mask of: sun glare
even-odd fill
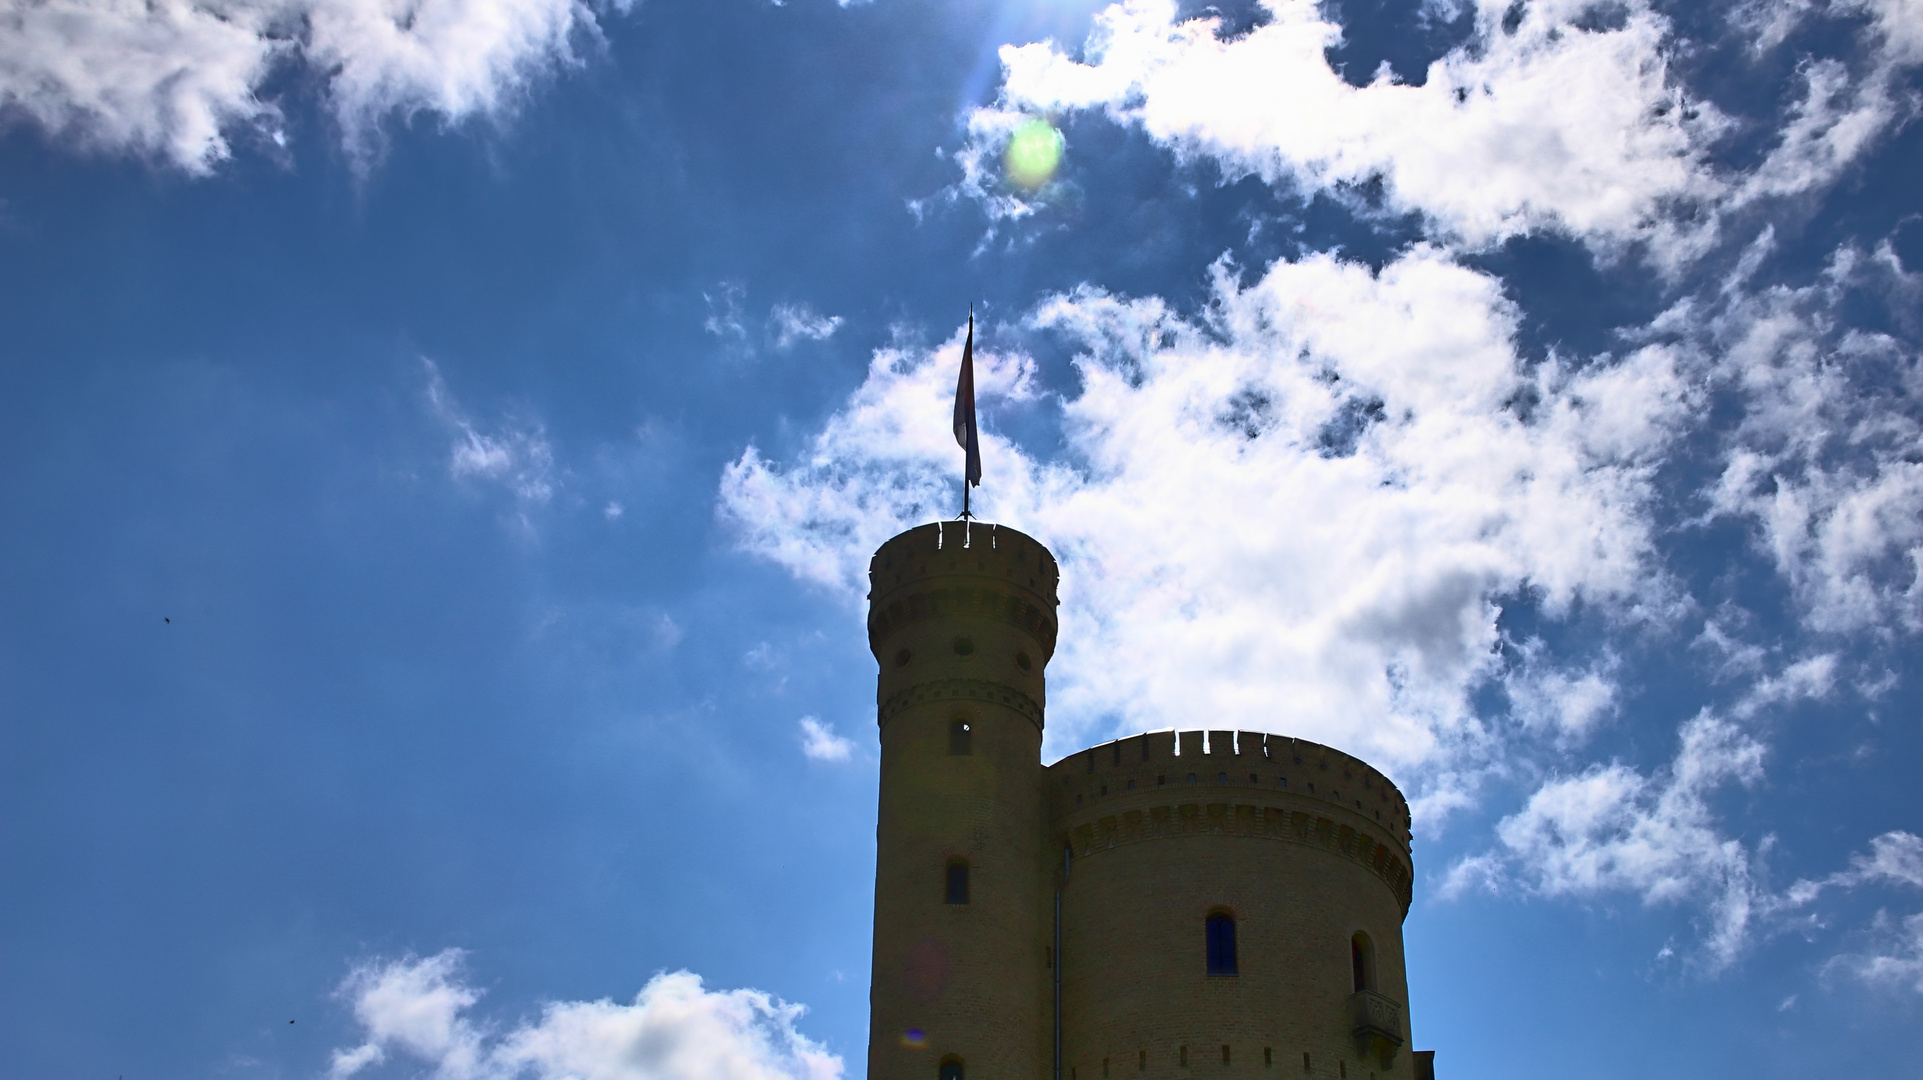
[[[1052,178],[1060,164],[1065,141],[1060,131],[1045,119],[1035,118],[1023,122],[1011,136],[1004,153],[1004,164],[1009,180],[1019,186],[1031,190],[1040,188]]]

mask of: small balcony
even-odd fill
[[[1389,1068],[1403,1043],[1402,1004],[1371,990],[1360,990],[1351,996],[1352,1034],[1362,1056],[1378,1056],[1385,1070]]]

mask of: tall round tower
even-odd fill
[[[1043,545],[1014,530],[974,521],[920,525],[885,542],[871,560],[869,638],[880,667],[877,692],[881,753],[868,1077],[872,1080],[950,1080],[961,1077],[1031,1080],[1045,1076],[1050,1053],[1047,898],[1041,849],[1048,832],[1040,772],[1045,668],[1056,642],[1057,566]]]

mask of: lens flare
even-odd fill
[[[1030,190],[1039,189],[1052,178],[1060,164],[1064,146],[1062,133],[1045,119],[1035,118],[1024,121],[1010,137],[1004,153],[1004,164],[1008,178],[1012,183]]]
[[[922,1030],[910,1028],[902,1036],[900,1041],[903,1048],[920,1049],[926,1047],[926,1036]]]

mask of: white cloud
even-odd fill
[[[506,425],[492,431],[482,430],[454,400],[436,364],[423,359],[428,376],[427,398],[434,415],[456,432],[450,450],[449,469],[453,478],[480,480],[501,484],[523,504],[540,504],[549,501],[557,484],[553,451],[540,426]]]
[[[1873,985],[1905,987],[1923,995],[1923,913],[1912,914],[1897,921],[1887,912],[1878,910],[1870,929],[1870,947],[1860,952],[1841,954],[1826,964],[1826,971],[1842,971]]]
[[[818,761],[843,762],[850,760],[855,750],[855,744],[849,739],[836,733],[832,724],[822,722],[816,716],[807,716],[798,721],[802,734],[803,752],[809,759]]]
[[[94,150],[155,157],[201,175],[231,155],[235,136],[262,135],[281,141],[279,108],[259,97],[267,78],[282,66],[304,67],[326,83],[328,103],[351,157],[362,167],[372,158],[385,117],[426,112],[448,122],[501,113],[542,73],[573,60],[572,38],[597,32],[593,14],[581,0],[134,0],[0,0],[0,109]]]
[[[823,316],[806,303],[796,304],[777,304],[772,308],[770,319],[776,334],[777,348],[787,348],[799,340],[824,340],[833,335],[843,322],[840,316]]]
[[[1851,889],[1870,884],[1895,884],[1923,888],[1923,837],[1898,829],[1872,839],[1870,853],[1853,853],[1848,868],[1818,880],[1799,880],[1786,891],[1786,906],[1800,906],[1815,900],[1823,891],[1834,888]]]
[[[1739,125],[1679,83],[1670,63],[1680,46],[1667,19],[1644,3],[1479,1],[1470,38],[1430,66],[1421,86],[1399,83],[1385,66],[1367,86],[1351,86],[1327,61],[1342,32],[1312,0],[1264,0],[1270,21],[1228,41],[1217,37],[1218,17],[1181,18],[1174,0],[1125,0],[1098,13],[1081,62],[1053,42],[1003,46],[1004,83],[998,103],[971,116],[969,143],[955,158],[965,174],[954,190],[978,198],[993,218],[1024,216],[1036,206],[993,176],[994,151],[1024,114],[1101,109],[1118,122],[1136,125],[1183,157],[1211,159],[1232,175],[1254,174],[1276,185],[1338,194],[1379,177],[1391,208],[1424,214],[1440,240],[1482,248],[1518,234],[1547,230],[1573,235],[1609,255],[1638,244],[1672,272],[1709,247],[1726,209],[1825,186],[1876,140],[1916,111],[1902,74],[1923,58],[1914,0],[1879,0],[1844,6],[1869,12],[1868,57],[1855,71],[1836,60],[1810,63],[1800,72],[1803,94],[1761,165],[1740,176],[1712,164],[1710,150]],[[1758,39],[1790,32],[1800,14],[1751,12]]]
[[[1626,616],[1666,601],[1664,576],[1648,564],[1647,476],[1688,396],[1665,349],[1652,347],[1575,372],[1553,363],[1525,371],[1510,344],[1515,316],[1495,281],[1421,247],[1376,273],[1325,255],[1278,265],[1247,289],[1221,275],[1206,323],[1183,321],[1154,299],[1130,301],[1087,290],[1043,303],[1030,321],[1083,343],[1078,395],[1061,402],[1065,443],[1060,457],[1039,460],[992,429],[996,409],[1033,403],[1025,360],[978,353],[988,483],[979,502],[985,516],[1038,534],[1064,562],[1062,651],[1051,666],[1051,745],[1208,714],[1220,725],[1284,731],[1333,743],[1394,767],[1448,759],[1447,747],[1482,737],[1466,695],[1499,671],[1495,619],[1504,598],[1528,591],[1556,613],[1581,596]],[[748,548],[856,602],[871,550],[902,527],[951,512],[956,456],[946,420],[958,340],[929,355],[878,354],[866,381],[795,464],[782,466],[749,449],[725,474],[720,507]],[[1525,418],[1513,404],[1525,396],[1537,402]]]
[[[716,285],[714,291],[702,293],[709,312],[702,325],[709,334],[725,339],[745,340],[748,333],[742,309],[745,287],[738,282],[722,281]]]
[[[1923,913],[1912,914],[1899,920],[1884,910],[1879,910],[1865,936],[1865,947],[1833,957],[1826,966],[1827,971],[1843,971],[1867,983],[1907,987],[1923,995]],[[1802,906],[1815,900],[1820,893],[1831,888],[1854,889],[1869,885],[1892,885],[1923,889],[1923,837],[1904,831],[1892,831],[1872,839],[1870,852],[1853,854],[1848,868],[1818,881],[1798,881],[1789,891],[1784,907]]]
[[[1753,851],[1718,830],[1706,799],[1726,783],[1753,784],[1762,777],[1763,745],[1728,721],[1705,713],[1683,725],[1677,758],[1666,768],[1648,776],[1619,763],[1593,766],[1577,775],[1551,778],[1534,793],[1521,811],[1504,819],[1496,828],[1501,849],[1457,862],[1446,876],[1440,893],[1446,898],[1476,887],[1499,888],[1510,879],[1542,895],[1587,897],[1617,891],[1637,893],[1650,905],[1695,900],[1707,903],[1714,923],[1707,940],[1713,968],[1731,962],[1745,945],[1758,895],[1752,873]]]
[[[1835,253],[1825,277],[1805,287],[1778,286],[1752,291],[1732,283],[1719,311],[1691,315],[1703,336],[1701,348],[1715,357],[1709,375],[1741,396],[1742,421],[1728,437],[1723,473],[1709,493],[1714,511],[1754,523],[1763,548],[1789,583],[1811,626],[1830,632],[1923,627],[1923,466],[1912,450],[1923,435],[1923,418],[1914,404],[1923,390],[1923,368],[1914,349],[1891,337],[1857,331],[1836,316],[1849,291],[1903,286],[1902,271],[1847,247]],[[1766,232],[1754,249],[1765,252],[1772,241]]]
[[[236,127],[270,128],[278,124],[278,110],[255,97],[255,89],[289,44],[271,32],[282,15],[277,3],[203,5],[181,0],[0,0],[0,116],[9,111],[94,149],[161,156],[193,172],[205,172],[232,152],[226,133]]]
[[[706,991],[699,977],[685,971],[655,975],[629,1005],[609,1001],[548,1003],[539,1019],[500,1032],[467,1016],[481,995],[461,981],[461,951],[449,950],[430,958],[368,963],[355,969],[341,988],[364,1032],[364,1043],[335,1052],[330,1078],[343,1080],[400,1053],[432,1069],[437,1080],[512,1080],[529,1075],[540,1080],[838,1080],[844,1074],[841,1059],[799,1032],[794,1026],[805,1010],[754,990]]]
[[[1893,831],[1874,838],[1869,855],[1857,854],[1852,856],[1850,868],[1836,878],[1837,883],[1851,886],[1868,882],[1900,883],[1923,888],[1923,837],[1903,831]]]
[[[1618,688],[1613,674],[1618,663],[1612,656],[1582,670],[1574,671],[1551,666],[1541,668],[1530,662],[1506,681],[1505,686],[1517,717],[1526,729],[1553,733],[1561,741],[1572,744],[1580,742],[1618,711]],[[1524,655],[1532,661],[1534,649],[1528,649]]]
[[[475,115],[499,115],[540,73],[572,59],[570,36],[597,29],[593,14],[581,0],[312,0],[304,13],[308,31],[301,48],[309,64],[329,73],[330,100],[351,152],[364,155],[376,147],[382,118],[393,112],[405,118],[424,111],[453,123]]]
[[[1620,25],[1609,29],[1577,26],[1586,4],[1530,4],[1510,31],[1503,28],[1507,2],[1479,4],[1474,38],[1432,65],[1422,86],[1400,84],[1384,71],[1365,87],[1353,87],[1329,66],[1326,54],[1342,34],[1309,0],[1266,2],[1271,20],[1232,40],[1220,40],[1213,17],[1181,21],[1172,0],[1128,0],[1099,14],[1082,64],[1051,43],[1003,47],[1005,81],[999,111],[1045,112],[1098,108],[1188,155],[1212,158],[1229,171],[1312,189],[1358,184],[1380,176],[1394,205],[1426,214],[1442,232],[1479,246],[1534,229],[1557,228],[1611,245],[1674,234],[1668,205],[1711,200],[1724,188],[1705,163],[1705,149],[1729,124],[1712,106],[1686,99],[1668,73],[1666,21],[1639,5],[1630,5]]]

